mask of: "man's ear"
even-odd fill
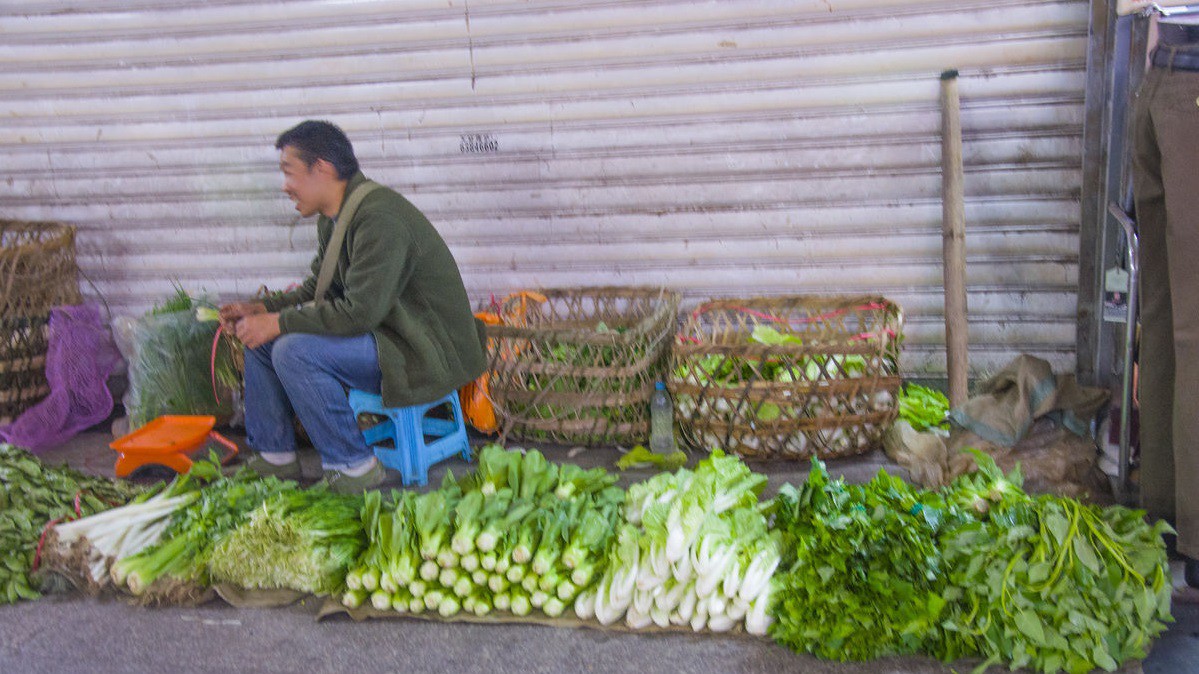
[[[319,172],[323,177],[327,177],[332,180],[339,180],[338,173],[335,166],[327,160],[322,158],[317,158],[313,165],[313,170]]]

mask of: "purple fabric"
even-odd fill
[[[0,427],[0,438],[7,442],[38,452],[58,445],[108,417],[113,409],[113,399],[106,380],[120,362],[120,358],[103,323],[97,305],[89,304],[53,308],[50,314],[46,371],[50,392],[47,397],[24,412],[8,426]]]

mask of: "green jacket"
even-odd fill
[[[350,336],[370,332],[376,338],[384,404],[394,408],[430,402],[477,378],[487,366],[484,348],[486,337],[482,323],[474,318],[458,267],[443,239],[416,206],[391,189],[376,189],[363,200],[348,227],[326,302],[300,307],[314,298],[317,275],[333,228],[333,221],[322,214],[318,219],[318,251],[302,287],[264,302],[269,311],[278,312],[281,332]],[[345,196],[367,179],[360,171],[349,180]]]

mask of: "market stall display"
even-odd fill
[[[695,466],[662,473],[622,489],[608,470],[550,462],[539,451],[482,447],[477,469],[461,478],[448,474],[439,489],[344,496],[242,472],[222,477],[215,455],[166,485],[139,495],[118,485],[129,504],[69,522],[51,522],[44,542],[42,571],[72,578],[86,591],[119,591],[142,603],[191,603],[208,598],[210,585],[225,584],[237,591],[286,590],[329,597],[357,615],[548,621],[637,630],[744,631],[823,658],[851,661],[915,653],[950,661],[970,659],[1057,673],[1110,669],[1141,657],[1170,620],[1171,587],[1162,535],[1169,527],[1145,524],[1139,511],[1092,506],[1064,497],[1026,495],[1018,472],[1005,475],[987,455],[975,453],[978,470],[936,490],[917,488],[884,472],[861,486],[832,479],[818,459],[803,485],[786,485],[767,502],[759,498],[766,479],[737,457],[716,450]],[[8,476],[45,473],[34,458],[9,449]],[[10,590],[14,599],[33,596],[28,580]]]

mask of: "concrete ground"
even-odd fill
[[[815,674],[936,674],[968,671],[973,663],[956,663],[956,669],[926,658],[894,658],[864,663],[835,663],[795,654],[774,644],[740,635],[643,634],[508,623],[487,625],[402,619],[356,623],[341,615],[317,623],[314,601],[277,609],[236,609],[218,601],[196,608],[139,608],[114,600],[59,596],[0,608],[0,674],[67,672],[110,673],[341,672],[446,671],[526,674],[577,671],[658,673],[807,672]],[[1181,588],[1175,593],[1175,622],[1143,663],[1129,663],[1121,672],[1155,674],[1199,674],[1199,592]],[[50,462],[64,461],[87,472],[111,476],[114,468],[108,433],[90,432],[42,456]],[[829,470],[854,482],[867,480],[881,468],[907,476],[881,453],[829,462]],[[551,459],[611,467],[619,453],[614,449],[576,449],[547,446],[542,448]],[[776,463],[755,466],[769,476],[769,494],[785,483],[802,483],[807,464]],[[429,476],[435,486],[448,468],[459,475],[470,467],[455,458],[438,466]],[[308,476],[319,477],[319,463],[310,451],[301,456]],[[623,481],[642,479],[648,473],[631,473]]]

